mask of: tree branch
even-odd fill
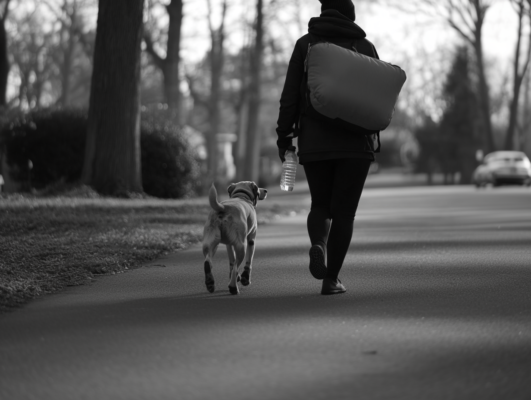
[[[5,4],[3,12],[1,19],[4,21],[7,19],[9,12],[9,5],[11,0],[5,0]]]
[[[448,22],[451,27],[465,40],[473,46],[475,41],[473,37],[467,35],[453,20],[449,19],[448,18]]]
[[[158,68],[162,70],[164,68],[165,60],[165,59],[160,56],[156,51],[154,48],[153,41],[150,34],[148,32],[144,32],[143,38],[146,45],[146,52],[152,57],[155,64]]]
[[[195,103],[207,109],[208,110],[210,110],[210,106],[209,102],[204,100],[199,93],[195,88],[194,78],[189,73],[185,73],[185,79],[187,83],[190,93],[191,96],[194,102]]]

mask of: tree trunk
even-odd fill
[[[485,68],[484,61],[482,43],[482,20],[478,25],[475,32],[474,52],[476,57],[478,72],[479,97],[480,110],[482,118],[484,133],[484,144],[486,152],[487,153],[494,151],[496,147],[494,140],[491,118],[490,96],[488,84],[485,72]]]
[[[519,102],[521,82],[519,83],[515,82],[513,85],[513,97],[511,100],[509,109],[510,113],[509,118],[509,122],[506,134],[504,146],[504,150],[519,150],[515,144],[515,134],[517,126],[518,111],[519,107]],[[521,81],[521,79],[518,80]]]
[[[151,55],[155,65],[161,70],[163,77],[163,89],[165,101],[168,105],[175,119],[179,124],[182,119],[181,109],[180,76],[179,78],[180,56],[181,30],[183,17],[183,0],[173,0],[165,7],[169,18],[168,31],[168,37],[166,47],[166,55],[163,57],[156,51],[153,45],[153,39],[147,31],[144,37],[147,53]]]
[[[165,97],[169,107],[177,117],[180,115],[180,97],[181,99],[180,88],[179,70],[180,60],[180,52],[181,30],[183,14],[183,4],[182,0],[173,0],[166,7],[169,17],[167,51],[163,69]]]
[[[520,0],[516,4],[518,8],[518,17],[517,40],[515,48],[515,56],[513,62],[513,87],[509,110],[510,111],[508,128],[506,134],[504,146],[504,150],[518,150],[518,143],[515,143],[515,135],[517,127],[520,96],[521,87],[529,64],[531,55],[531,34],[530,36],[527,51],[522,68],[520,67],[521,49],[523,26],[523,22],[525,10],[524,0]]]
[[[1,16],[0,23],[0,107],[5,107],[7,104],[7,88],[8,78],[10,67],[8,55],[7,33],[5,25],[8,13],[9,6],[10,0],[5,0],[4,9],[3,15]]]
[[[99,8],[89,111],[87,137],[83,175],[83,181],[101,193],[111,195],[123,195],[129,192],[142,192],[140,156],[140,98],[139,89],[140,67],[140,53],[142,36],[143,0],[99,0]]]
[[[525,74],[524,81],[524,100],[522,114],[522,124],[520,128],[519,137],[519,148],[525,151],[527,150],[527,144],[531,142],[531,114],[530,110],[531,110],[530,104],[531,104],[530,98],[531,82],[531,77],[529,71]]]
[[[62,107],[68,107],[70,104],[70,78],[72,71],[73,60],[75,47],[75,43],[73,37],[71,36],[72,32],[69,32],[69,36],[66,48],[63,49],[63,58],[61,66],[61,92],[60,103]]]
[[[258,130],[259,114],[261,102],[261,75],[264,43],[263,10],[263,0],[257,0],[256,7],[255,43],[250,60],[250,75],[249,98],[249,104],[246,141],[246,172],[249,180],[257,182],[259,177],[259,163],[260,131]]]
[[[225,19],[227,8],[227,1],[224,0],[222,6],[221,22],[218,28],[214,29],[212,22],[212,10],[210,2],[208,0],[209,18],[209,27],[211,38],[210,65],[211,69],[211,86],[210,95],[208,103],[209,117],[209,131],[207,135],[208,169],[208,177],[204,184],[206,189],[217,180],[218,162],[218,150],[217,135],[220,129],[221,115],[220,111],[221,89],[221,81],[224,64]]]
[[[235,145],[236,181],[245,181],[245,166],[246,159],[245,155],[246,151],[246,134],[249,112],[248,112],[249,68],[249,52],[243,47],[240,53],[240,80],[241,84],[239,92],[237,105],[235,110],[237,117],[236,125],[237,141]]]
[[[237,113],[238,118],[236,127],[237,129],[236,156],[235,158],[236,162],[236,181],[241,181],[246,180],[245,166],[246,159],[245,155],[246,151],[246,132],[248,121],[249,112],[248,107],[246,88],[241,95],[243,96],[241,104],[239,106]]]
[[[63,0],[63,4],[62,9],[64,14],[64,18],[61,23],[60,41],[60,45],[63,55],[62,61],[60,66],[61,76],[61,94],[59,100],[59,104],[63,107],[68,107],[70,103],[70,80],[72,69],[75,47],[75,42],[74,38],[75,32],[75,27],[77,15],[77,4],[75,0],[72,4],[72,10],[69,10],[69,4],[67,0]]]
[[[221,77],[224,59],[222,47],[216,46],[216,50],[213,46],[211,57],[211,89],[209,101],[209,130],[207,139],[208,149],[208,163],[209,179],[204,185],[209,186],[217,180],[218,162],[217,137],[220,127],[220,108],[221,86]]]

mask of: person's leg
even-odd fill
[[[312,247],[310,250],[310,270],[313,276],[317,279],[323,279],[326,275],[326,266],[325,261],[327,244],[330,227],[330,207],[332,194],[333,180],[333,164],[330,160],[306,163],[304,167],[309,186],[312,201],[311,205],[311,209],[307,219],[307,227],[310,240]]]
[[[327,249],[327,278],[336,280],[341,269],[352,238],[354,221],[355,216],[364,185],[370,166],[371,161],[360,159],[341,159],[336,161],[336,167],[334,177],[330,210],[332,222],[328,238]]]

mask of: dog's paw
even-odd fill
[[[212,293],[215,291],[215,281],[213,275],[211,271],[211,266],[209,262],[205,261],[204,265],[205,277],[205,284],[209,292]]]
[[[238,286],[234,287],[229,286],[229,290],[232,295],[238,295],[239,293],[239,291]]]
[[[243,286],[247,286],[251,283],[250,278],[250,272],[246,270],[241,274],[241,282]]]
[[[210,293],[213,293],[215,290],[215,285],[214,283],[210,284],[207,283],[206,285],[207,289]]]

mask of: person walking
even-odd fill
[[[355,215],[369,169],[380,146],[379,132],[369,132],[361,128],[338,126],[331,121],[321,120],[305,113],[305,61],[309,45],[321,41],[325,41],[347,48],[354,46],[359,53],[374,58],[379,58],[374,45],[366,39],[366,34],[355,22],[355,6],[351,0],[319,0],[322,4],[320,17],[310,18],[308,33],[297,40],[287,71],[285,83],[281,97],[277,126],[279,157],[284,163],[286,150],[293,149],[293,138],[298,137],[298,151],[299,163],[303,166],[308,181],[311,197],[311,209],[306,223],[311,244],[309,252],[309,269],[314,278],[322,280],[321,294],[326,295],[343,293],[347,290],[338,277],[352,239]]]

